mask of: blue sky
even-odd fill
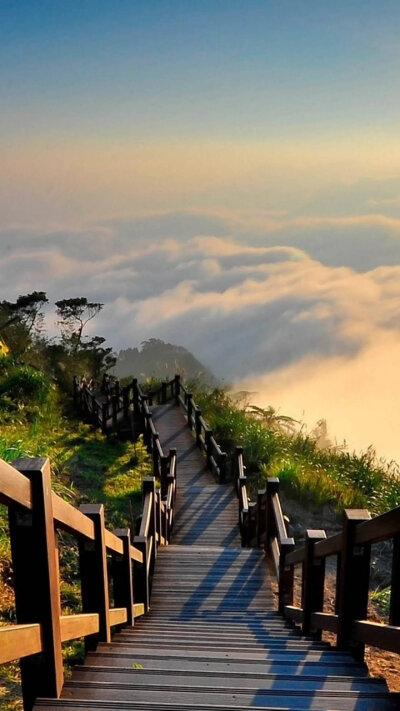
[[[400,5],[396,2],[347,2],[284,0],[276,3],[268,0],[202,0],[91,1],[58,0],[20,1],[0,3],[0,40],[1,94],[6,107],[1,119],[1,134],[94,134],[105,137],[127,136],[160,138],[190,136],[258,138],[313,133],[352,130],[375,124],[381,129],[395,126],[400,117],[399,56]]]

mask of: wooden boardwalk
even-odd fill
[[[187,425],[181,410],[173,405],[166,405],[153,408],[153,419],[160,435],[160,439],[164,449],[177,448],[177,465],[178,475],[176,513],[176,520],[173,538],[174,544],[189,545],[203,545],[240,547],[240,536],[237,524],[238,516],[238,506],[236,497],[232,487],[222,486],[216,483],[212,474],[207,469],[204,457],[196,445],[195,440]]]
[[[172,545],[158,549],[153,585],[150,613],[114,635],[110,644],[101,643],[95,652],[88,653],[84,665],[76,668],[71,679],[64,684],[60,700],[38,700],[35,708],[56,711],[60,709],[112,710],[129,709],[156,711],[217,711],[261,709],[279,711],[388,711],[400,708],[397,695],[389,695],[385,681],[368,678],[366,667],[355,662],[351,654],[333,649],[326,643],[303,636],[276,611],[276,600],[263,550],[241,548],[237,522],[237,501],[230,485],[217,485],[210,474],[179,409],[170,405],[154,407],[153,415],[163,448],[173,447],[178,450],[177,482],[178,490],[177,509]]]

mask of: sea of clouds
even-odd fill
[[[177,212],[95,223],[74,229],[13,227],[0,231],[1,254],[0,273],[2,298],[10,299],[34,289],[46,291],[51,300],[80,295],[105,303],[104,309],[91,326],[92,332],[104,335],[115,349],[136,345],[151,336],[185,346],[226,382],[253,392],[252,399],[261,404],[271,404],[284,412],[312,423],[323,416],[339,442],[345,437],[352,447],[365,449],[370,444],[376,445],[379,454],[400,459],[397,431],[400,427],[398,404],[400,395],[400,217],[375,215],[303,218],[276,213],[228,214],[213,212]],[[47,314],[48,325],[53,329],[53,314]]]

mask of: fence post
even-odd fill
[[[161,493],[162,498],[165,498],[167,495],[167,483],[168,467],[169,457],[165,455],[161,458],[161,471],[160,475]]]
[[[257,526],[256,509],[257,505],[256,502],[249,502],[248,505],[248,546],[252,547],[254,540],[257,540]]]
[[[111,641],[109,610],[109,597],[107,563],[105,540],[104,509],[103,504],[85,504],[80,507],[81,511],[93,521],[95,533],[95,541],[85,540],[79,542],[79,556],[82,598],[82,608],[84,613],[99,613],[99,632],[85,638],[85,645],[86,651],[91,651],[96,648],[98,641],[107,642]]]
[[[400,566],[397,564],[400,559],[400,535],[395,535],[393,541],[392,565],[391,586],[390,607],[389,620],[389,624],[395,626],[400,626]]]
[[[29,459],[21,458],[13,461],[13,466],[30,479],[32,490],[32,511],[17,507],[9,507],[10,536],[14,574],[16,613],[18,624],[40,623],[42,631],[43,653],[20,660],[23,698],[25,711],[30,711],[37,696],[46,696],[50,698],[59,698],[63,683],[63,670],[60,625],[61,612],[59,587],[58,564],[56,558],[56,537],[53,518],[50,467],[49,459],[37,458]]]
[[[180,391],[181,383],[181,377],[179,374],[175,374],[174,381],[174,390],[175,402],[178,407],[179,404]]]
[[[212,428],[207,427],[205,430],[205,436],[204,434],[205,444],[205,450],[206,456],[207,466],[210,470],[211,461],[210,463],[211,457],[211,440],[213,433],[211,429]]]
[[[166,404],[167,402],[167,383],[163,381],[161,384],[161,404]]]
[[[152,434],[152,442],[153,476],[159,478],[161,474],[161,468],[159,460],[159,453],[157,443],[159,440],[159,433],[157,432]]]
[[[121,539],[123,544],[123,555],[113,553],[112,560],[112,572],[114,599],[115,607],[127,609],[127,626],[134,626],[134,621],[133,606],[134,602],[133,591],[133,566],[130,553],[130,528],[116,529],[114,534]]]
[[[283,614],[285,605],[293,605],[293,594],[294,572],[293,566],[286,565],[285,560],[286,556],[294,549],[294,540],[289,538],[282,542],[280,547],[279,570],[279,594],[278,609],[281,614]]]
[[[201,428],[201,424],[200,420],[201,418],[201,414],[202,414],[200,409],[196,407],[195,412],[195,426],[196,442],[199,447],[200,447]]]
[[[274,519],[272,509],[271,499],[273,494],[279,491],[279,478],[267,478],[266,491],[267,498],[266,505],[266,549],[267,551],[270,541],[271,537],[273,533],[273,523]]]
[[[344,513],[344,526],[342,534],[342,543],[340,579],[340,587],[338,593],[338,617],[337,646],[341,649],[349,649],[358,660],[362,661],[364,657],[364,644],[359,642],[351,641],[351,628],[354,620],[363,620],[367,617],[370,562],[370,544],[354,545],[355,529],[358,523],[370,519],[370,513],[364,509],[346,509]]]
[[[188,425],[191,431],[193,428],[192,422],[193,404],[193,394],[191,393],[187,393],[187,409]]]
[[[134,598],[136,603],[143,603],[145,613],[149,611],[150,607],[150,593],[148,567],[148,539],[142,536],[138,535],[134,537],[134,546],[142,553],[143,559],[143,563],[139,563],[135,562],[134,569]]]
[[[155,533],[156,529],[156,502],[155,479],[154,477],[147,477],[142,481],[143,499],[144,500],[147,494],[150,493],[152,494],[152,504],[150,521],[149,530],[149,538],[153,536],[153,543],[151,552],[150,569],[150,573],[152,573],[154,569],[157,552],[157,545]]]
[[[266,507],[267,509],[266,500],[267,498],[266,493],[266,489],[262,490],[258,490],[257,497],[257,507],[256,511],[257,525],[257,547],[261,547],[265,539],[266,527]]]
[[[318,612],[323,610],[325,572],[325,558],[314,558],[314,547],[317,542],[326,538],[325,530],[307,530],[306,534],[305,547],[306,553],[303,565],[302,578],[302,607],[303,611],[302,630],[303,634],[307,635],[311,632],[315,633],[321,639],[321,630],[316,630],[312,628],[311,621],[311,616],[313,612]]]
[[[156,537],[158,537],[157,546],[161,546],[162,527],[161,524],[161,491],[159,487],[155,492],[156,501],[155,514],[155,529]]]
[[[222,484],[224,483],[226,479],[227,459],[227,454],[224,452],[220,452],[218,459],[218,466],[220,474],[219,477],[219,483]]]

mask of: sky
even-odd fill
[[[187,347],[227,383],[253,392],[252,399],[312,424],[325,417],[332,436],[360,451],[374,444],[380,457],[400,459],[399,371],[400,335],[400,4],[395,0],[99,0],[0,0],[0,299],[10,300],[27,291],[46,290],[51,301],[81,294],[106,305],[91,327],[118,350],[154,336]]]

